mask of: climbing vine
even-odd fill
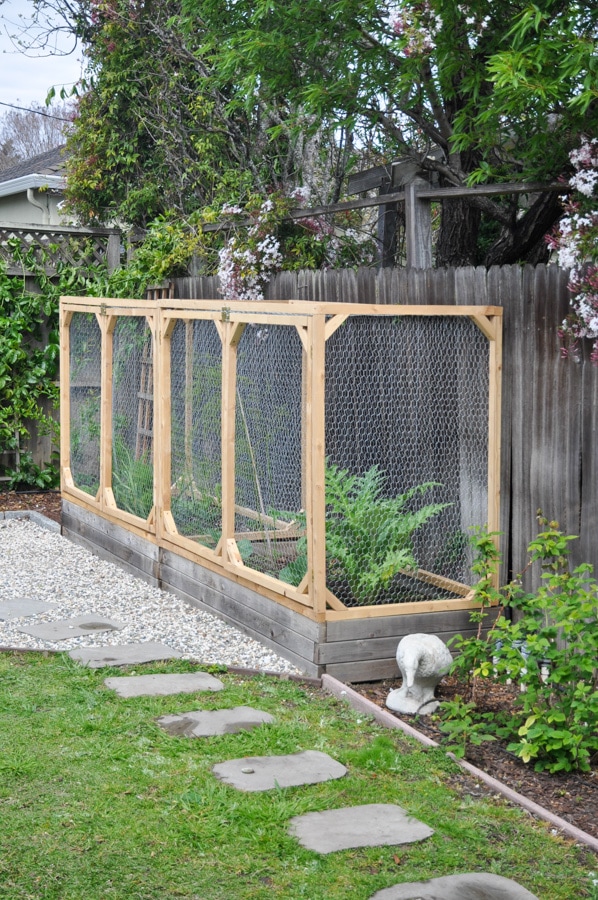
[[[14,464],[6,470],[12,486],[21,480],[39,487],[51,487],[56,479],[52,469],[38,467],[25,448],[31,422],[36,423],[38,433],[56,436],[59,427],[49,412],[49,406],[57,404],[58,388],[56,381],[59,347],[56,304],[46,292],[34,293],[26,289],[25,280],[7,275],[6,264],[3,260],[0,264],[0,453],[11,455]]]

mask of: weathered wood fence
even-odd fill
[[[536,266],[409,270],[399,269],[282,273],[271,282],[266,299],[298,299],[353,303],[445,304],[503,306],[504,315],[502,415],[501,520],[503,555],[503,578],[522,572],[527,560],[526,548],[537,532],[536,516],[538,509],[559,522],[565,533],[580,535],[571,547],[574,563],[590,562],[598,571],[598,368],[590,364],[588,347],[581,347],[577,359],[561,360],[558,331],[568,309],[567,273],[556,266]],[[177,297],[212,299],[220,297],[217,278],[177,278],[174,291]],[[527,572],[527,584],[537,583],[538,573]]]

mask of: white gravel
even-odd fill
[[[0,611],[3,601],[24,598],[50,603],[54,607],[43,614],[0,622],[0,647],[61,650],[66,651],[84,646],[88,647],[159,641],[183,653],[184,658],[208,664],[218,664],[293,674],[300,673],[292,664],[275,653],[209,613],[198,610],[172,594],[150,586],[111,563],[104,561],[58,534],[45,529],[26,519],[2,519],[0,523]],[[19,628],[88,614],[109,618],[124,624],[123,630],[89,634],[56,642],[40,640],[19,631]]]

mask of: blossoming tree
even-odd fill
[[[548,239],[549,246],[557,251],[559,264],[570,271],[571,310],[562,325],[563,354],[576,353],[581,338],[591,339],[593,348],[591,358],[598,365],[598,138],[589,139],[584,137],[579,148],[571,152],[570,156],[575,172],[568,181],[572,192],[565,208],[565,215],[561,220],[557,229]]]

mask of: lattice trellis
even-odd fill
[[[60,263],[84,268],[107,262],[112,269],[116,261],[115,256],[118,256],[120,239],[115,231],[98,229],[58,228],[33,226],[29,227],[16,227],[0,226],[0,258],[6,261],[9,273],[14,270],[22,274],[24,258],[26,271],[39,266],[49,272],[55,271]]]

